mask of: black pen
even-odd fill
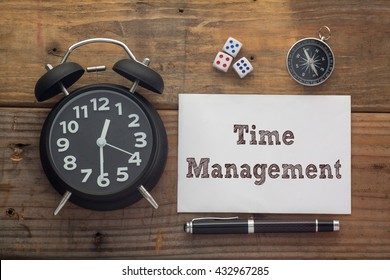
[[[332,232],[340,230],[340,224],[338,220],[290,220],[292,221],[286,220],[285,221],[279,220],[266,220],[244,219],[238,219],[238,217],[226,218],[197,218],[184,224],[184,230],[186,233],[197,234],[228,234],[241,233],[248,234],[246,233],[283,232]]]

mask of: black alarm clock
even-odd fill
[[[331,75],[335,65],[335,60],[334,55],[329,45],[325,41],[329,39],[331,34],[329,27],[323,26],[319,31],[319,39],[315,38],[305,38],[298,41],[290,48],[287,55],[286,62],[288,71],[292,78],[299,83],[306,86],[314,86],[324,83]],[[327,37],[322,34],[326,30],[328,33]]]
[[[147,66],[150,60],[146,59],[142,62],[138,62],[128,47],[120,41],[104,38],[95,38],[79,42],[70,47],[59,65],[55,67],[47,66],[48,71],[36,82],[35,95],[38,101],[44,101],[62,92],[65,96],[50,112],[43,126],[40,138],[40,156],[43,169],[52,186],[64,197],[55,211],[56,215],[68,200],[82,207],[95,210],[112,210],[126,207],[144,197],[157,209],[158,205],[149,192],[157,183],[163,172],[167,157],[167,135],[161,118],[152,105],[143,97],[135,91],[137,84],[161,95],[164,88],[163,80],[159,74]],[[78,63],[66,61],[71,52],[78,47],[92,43],[111,43],[123,47],[129,57],[116,62],[113,67],[114,71],[135,83],[129,88],[114,84],[94,84],[79,88],[70,93],[66,89],[76,82],[85,71]],[[86,70],[91,71],[104,70],[106,67],[94,67]]]

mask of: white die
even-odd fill
[[[213,67],[221,71],[226,72],[227,72],[233,60],[233,58],[229,55],[222,52],[218,52],[213,63]]]
[[[251,64],[248,60],[247,58],[243,57],[239,59],[233,66],[234,69],[239,76],[241,78],[245,77],[248,74],[253,71],[253,68]]]
[[[229,37],[226,42],[223,48],[223,51],[229,54],[234,57],[236,57],[240,50],[242,46],[242,43],[235,39],[231,37]]]

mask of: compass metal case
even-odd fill
[[[321,30],[319,31],[320,39],[314,38],[305,38],[298,41],[292,46],[288,52],[286,60],[287,69],[292,78],[299,83],[306,86],[315,86],[324,83],[331,75],[335,66],[335,60],[334,55],[329,45],[324,41],[330,37],[330,35],[326,38],[321,35]]]

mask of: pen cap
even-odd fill
[[[319,220],[318,223],[318,232],[326,232],[339,231],[340,229],[340,224],[338,220]]]

